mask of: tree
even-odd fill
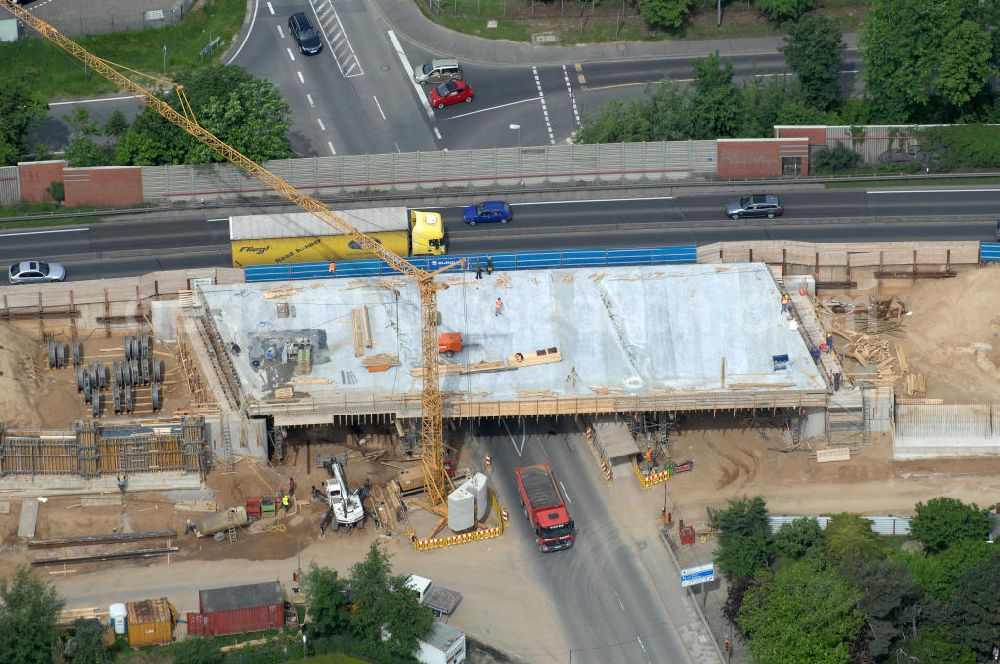
[[[990,31],[970,20],[961,23],[945,37],[941,47],[940,65],[934,84],[948,102],[957,107],[967,106],[987,85],[992,71],[990,64],[993,47],[993,39]]]
[[[72,114],[63,116],[64,121],[74,130],[64,154],[65,159],[74,167],[98,166],[111,164],[114,152],[113,146],[98,143],[96,139],[103,133],[95,121],[91,119],[88,111],[82,107],[76,107]]]
[[[0,166],[14,165],[23,158],[27,151],[27,141],[30,130],[40,124],[48,116],[48,105],[34,93],[25,79],[6,76],[0,79],[0,145]]]
[[[224,655],[210,639],[203,637],[188,637],[174,646],[172,654],[172,664],[221,664],[224,659]]]
[[[814,173],[829,173],[853,169],[863,160],[861,155],[845,145],[837,144],[833,148],[825,147],[820,148],[811,154],[810,161],[810,171]]]
[[[728,62],[722,62],[717,51],[706,58],[695,60],[693,64],[695,79],[692,85],[694,95],[691,112],[692,139],[711,139],[736,135],[740,124],[740,100],[739,90],[733,80],[733,66]]]
[[[821,14],[808,13],[791,26],[782,46],[778,49],[785,57],[789,66],[796,74],[802,87],[804,100],[809,106],[821,110],[835,110],[840,106],[841,94],[839,79],[840,66],[846,49],[839,30],[832,20]]]
[[[347,611],[348,601],[345,583],[339,579],[336,571],[313,563],[303,577],[303,589],[308,602],[310,620],[308,629],[310,638],[318,638],[348,631],[350,624],[350,615]]]
[[[813,0],[754,0],[754,7],[763,14],[773,21],[781,21],[798,19],[803,13],[812,8],[813,4]]]
[[[861,592],[858,608],[865,617],[869,635],[867,650],[878,659],[895,650],[907,628],[914,628],[923,597],[907,567],[899,561],[872,561],[850,555],[840,567],[840,576]]]
[[[0,664],[48,664],[53,660],[55,643],[57,634],[56,625],[63,603],[50,583],[38,579],[32,575],[26,566],[19,566],[11,579],[3,578],[0,582],[0,644]]]
[[[102,628],[90,621],[79,619],[74,624],[74,634],[67,644],[66,653],[71,664],[111,664],[114,659],[102,642]]]
[[[779,556],[789,559],[798,559],[815,550],[821,551],[824,543],[824,533],[817,519],[808,517],[802,517],[782,525],[772,539],[772,550]]]
[[[747,591],[738,618],[740,627],[749,639],[748,648],[756,664],[848,664],[850,651],[849,643],[858,633],[862,618],[855,608],[861,594],[830,570],[822,568],[816,561],[803,560],[776,570],[764,572],[760,581]]]
[[[676,30],[683,26],[690,12],[692,0],[638,0],[639,12],[648,26],[655,28],[661,28],[669,30]]]
[[[985,541],[965,540],[956,543],[936,555],[910,555],[903,560],[914,577],[918,586],[928,594],[943,603],[947,601],[958,584],[964,572],[989,556],[996,546]]]
[[[918,503],[915,508],[916,515],[911,522],[911,533],[915,539],[921,542],[928,553],[934,553],[944,550],[954,543],[965,540],[976,540],[985,541],[990,533],[990,517],[988,512],[974,504],[966,505],[956,498],[940,497],[929,500],[926,504]]]
[[[827,526],[825,536],[827,560],[833,565],[839,565],[850,553],[866,560],[874,560],[884,558],[885,550],[877,535],[872,531],[870,522],[856,514],[842,513],[833,515]]]
[[[124,113],[121,110],[115,109],[105,122],[103,129],[103,134],[108,137],[119,138],[128,129],[129,125]]]
[[[766,567],[768,546],[767,531],[767,513],[765,501],[760,497],[730,499],[728,508],[716,513],[719,532],[719,544],[714,557],[721,570],[737,581],[751,577],[759,570]]]
[[[994,553],[965,572],[945,608],[945,625],[953,636],[952,640],[968,647],[981,658],[991,657],[994,645],[1000,644],[1000,552]]]
[[[406,586],[407,577],[401,576],[392,576],[388,554],[379,542],[374,542],[364,560],[355,564],[351,569],[350,586],[357,608],[351,615],[352,621],[359,636],[371,643],[381,643],[383,628],[390,634],[384,645],[393,654],[399,656],[409,656],[417,646],[417,639],[427,634],[433,622],[433,613],[429,608],[419,603],[417,592]]]
[[[898,661],[925,664],[976,664],[975,654],[968,647],[950,642],[947,630],[943,628],[920,628],[915,638],[905,640],[896,651],[900,656]]]

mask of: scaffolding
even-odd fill
[[[179,471],[188,472],[208,472],[211,456],[205,453],[208,447],[205,423],[203,417],[185,417],[179,420],[162,420],[106,422],[91,420],[79,421],[73,431],[7,430],[0,426],[0,477],[15,475],[77,475],[84,478],[95,478],[105,475],[129,473]]]

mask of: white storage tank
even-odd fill
[[[116,603],[109,606],[109,622],[116,635],[126,635],[127,608],[125,603]]]
[[[472,492],[476,499],[476,518],[480,521],[484,520],[489,510],[490,506],[488,483],[488,479],[486,475],[482,473],[476,473],[468,483],[468,489]]]
[[[456,533],[471,528],[475,525],[475,496],[468,490],[467,485],[464,484],[448,495],[448,527]]]

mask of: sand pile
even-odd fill
[[[948,403],[975,402],[998,402],[1000,396],[1000,269],[985,268],[961,273],[955,278],[921,281],[901,296],[913,315],[904,318],[904,338],[899,340],[912,370],[924,374],[927,380],[927,397],[944,399]]]
[[[30,427],[37,427],[39,423],[38,404],[42,394],[43,370],[47,365],[42,346],[23,331],[5,322],[0,322],[0,419],[7,428]]]

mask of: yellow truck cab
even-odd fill
[[[444,231],[441,213],[416,210],[410,210],[411,247],[412,255],[442,255],[446,253],[446,245],[444,239]]]

